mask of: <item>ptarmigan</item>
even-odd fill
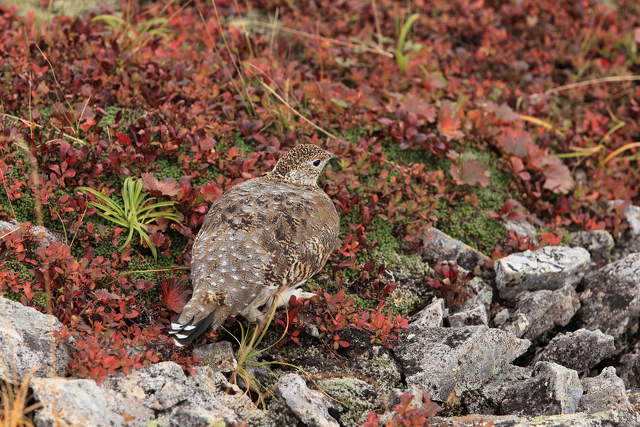
[[[287,302],[297,287],[322,269],[331,253],[338,246],[339,218],[331,199],[316,183],[326,163],[335,156],[312,144],[302,144],[294,147],[279,160],[272,171],[263,176],[246,181],[232,188],[213,203],[195,240],[192,251],[191,277],[194,290],[192,297],[176,320],[172,322],[170,332],[178,346],[188,345],[210,327],[217,328],[230,316],[241,315],[250,321],[255,321],[265,314],[259,310],[264,306],[269,306],[276,291],[281,290],[279,303]]]

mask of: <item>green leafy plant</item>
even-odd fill
[[[395,59],[400,71],[405,72],[408,60],[407,56],[404,53],[407,48],[409,44],[407,37],[411,28],[414,23],[419,17],[421,15],[414,13],[408,17],[408,18],[403,24],[400,30],[399,38],[398,38],[395,50]],[[415,48],[419,49],[421,46],[416,45]]]
[[[159,210],[162,208],[171,208],[175,205],[176,201],[164,201],[153,203],[155,198],[149,196],[147,192],[143,190],[143,181],[137,178],[127,177],[124,182],[122,190],[122,198],[124,206],[94,189],[82,186],[77,188],[78,190],[92,195],[97,198],[99,202],[90,201],[88,205],[96,208],[99,215],[107,220],[127,228],[129,232],[125,241],[118,250],[122,250],[132,239],[134,232],[137,232],[140,237],[149,247],[155,259],[157,259],[157,250],[148,233],[147,225],[162,218],[180,223],[182,219],[182,214],[174,209]]]

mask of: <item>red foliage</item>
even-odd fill
[[[438,291],[445,299],[448,306],[460,306],[470,295],[467,283],[472,277],[467,273],[460,272],[456,264],[448,263],[442,263],[434,266],[435,277],[427,279],[428,285]]]
[[[299,341],[304,319],[315,323],[337,349],[349,345],[340,332],[353,327],[369,331],[372,342],[390,345],[406,321],[385,312],[384,301],[395,285],[386,278],[384,267],[369,262],[377,247],[369,238],[379,217],[390,225],[394,236],[408,251],[420,244],[423,230],[444,220],[458,200],[475,200],[474,187],[491,187],[486,166],[463,155],[470,149],[491,154],[498,169],[508,173],[509,192],[550,231],[540,235],[540,244],[558,243],[560,229],[606,229],[618,235],[627,227],[620,210],[604,203],[610,199],[638,200],[638,158],[628,151],[605,165],[605,156],[640,135],[640,89],[627,82],[592,84],[570,89],[558,87],[577,80],[636,73],[639,19],[630,0],[617,1],[617,8],[596,0],[495,2],[459,0],[419,1],[410,8],[402,2],[380,1],[376,10],[364,2],[320,1],[311,8],[292,7],[286,2],[259,0],[250,6],[242,2],[198,2],[194,4],[146,2],[127,15],[131,28],[156,17],[169,17],[166,38],[154,37],[139,43],[86,18],[58,17],[43,27],[0,4],[0,51],[3,74],[0,137],[0,219],[39,221],[65,238],[46,248],[22,229],[0,238],[0,292],[60,318],[75,350],[71,371],[98,378],[161,358],[192,363],[183,353],[167,351],[165,329],[186,297],[167,272],[131,273],[140,270],[162,270],[143,261],[149,251],[135,244],[116,252],[127,231],[101,220],[74,189],[83,184],[118,198],[124,176],[141,176],[153,196],[176,201],[184,225],[159,223],[150,230],[164,266],[188,266],[191,245],[210,203],[235,184],[270,170],[283,151],[300,141],[321,144],[339,157],[321,182],[343,218],[341,245],[322,274],[321,298],[294,304],[288,315],[290,340]],[[465,299],[466,278],[451,266],[438,266],[430,284],[455,304]],[[398,23],[417,10],[421,14],[413,27],[406,71],[400,72],[392,53]],[[276,14],[286,33],[249,31],[227,24],[231,17],[246,16],[251,9],[266,17]],[[493,258],[535,246],[528,240],[511,234],[493,249]],[[501,209],[493,205],[493,218],[520,220],[522,212],[508,199]],[[289,106],[274,97],[265,85],[275,90]],[[341,138],[328,138],[318,127]],[[589,40],[576,50],[576,40]],[[560,159],[559,152],[577,156]]]

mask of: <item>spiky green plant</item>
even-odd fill
[[[236,353],[237,365],[231,376],[231,382],[238,385],[238,377],[244,382],[245,393],[254,392],[258,399],[258,402],[263,408],[266,407],[265,394],[270,393],[270,390],[263,386],[250,372],[250,367],[270,365],[277,365],[286,366],[297,370],[302,371],[302,368],[286,362],[278,361],[257,361],[258,357],[272,348],[284,339],[288,331],[289,324],[288,319],[288,315],[284,315],[287,320],[284,330],[278,339],[266,347],[260,349],[258,348],[263,340],[274,318],[278,305],[276,302],[281,295],[278,293],[272,297],[272,302],[269,310],[262,320],[252,327],[245,329],[242,322],[238,321],[240,329],[240,337],[239,339],[227,330],[227,332],[237,343],[239,347]]]
[[[84,186],[76,188],[80,191],[93,195],[99,202],[90,201],[88,205],[97,209],[97,214],[107,220],[122,226],[128,229],[128,237],[118,250],[122,250],[132,239],[134,232],[138,233],[140,239],[148,245],[155,259],[157,259],[157,248],[152,242],[148,233],[147,225],[156,221],[161,217],[179,223],[182,219],[182,214],[174,209],[175,201],[164,201],[152,203],[156,199],[143,190],[143,181],[137,178],[127,177],[124,182],[121,193],[124,206],[94,189]],[[171,208],[164,210],[159,208]]]

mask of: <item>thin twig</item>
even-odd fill
[[[19,121],[31,128],[33,127],[37,127],[41,129],[46,129],[46,127],[37,123],[9,114],[3,113],[2,114],[3,117],[14,120]],[[71,140],[74,142],[78,143],[83,146],[85,146],[88,144],[86,142],[78,138],[68,134],[63,131],[55,126],[51,126],[54,130],[62,134],[63,137]]]
[[[299,36],[305,38],[324,41],[358,50],[359,49],[368,52],[392,58],[394,57],[393,53],[384,50],[377,46],[372,47],[364,43],[357,43],[325,37],[316,34],[312,34],[298,30],[280,26],[275,23],[266,23],[256,20],[242,19],[238,19],[231,22],[232,25],[243,26],[252,26],[259,27],[274,31],[277,29],[282,32]]]
[[[286,106],[294,113],[304,121],[320,132],[333,139],[343,142],[345,142],[343,139],[325,130],[319,126],[314,123],[299,112],[294,108],[285,100],[272,88],[261,80],[260,82],[262,86],[266,89],[275,97]]]
[[[530,98],[534,97],[538,97],[555,93],[563,92],[564,91],[597,84],[608,83],[624,82],[629,81],[636,81],[640,80],[640,75],[631,75],[629,76],[612,76],[601,78],[587,80],[580,82],[565,85],[550,89],[542,93],[540,93],[529,95]]]

